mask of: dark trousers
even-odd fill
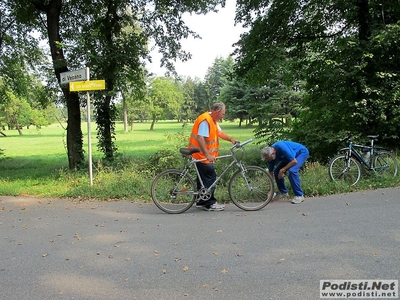
[[[215,171],[214,164],[212,163],[208,164],[204,164],[204,163],[200,162],[196,163],[201,178],[205,187],[206,188],[210,187],[215,181],[217,176]],[[199,205],[209,206],[217,202],[217,201],[214,196],[215,187],[214,187],[211,192],[211,197],[209,200],[205,201],[199,201],[198,204]],[[200,190],[201,186],[199,179],[197,177],[197,189]]]

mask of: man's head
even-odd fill
[[[265,160],[269,162],[273,160],[275,160],[276,156],[276,152],[274,148],[270,146],[268,147],[264,147],[261,151],[261,156],[262,160]]]
[[[217,122],[219,121],[224,117],[226,109],[225,104],[221,102],[216,102],[218,103],[213,104],[211,108],[211,116],[214,121]]]

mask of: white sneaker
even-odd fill
[[[295,196],[293,200],[292,201],[293,204],[299,204],[301,203],[305,200],[304,196]]]
[[[204,207],[204,210],[209,211],[223,211],[225,207],[225,205],[220,205],[217,203],[212,204],[210,207]]]

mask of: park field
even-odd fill
[[[95,123],[91,123],[91,137],[93,169],[93,187],[90,183],[88,168],[77,171],[68,170],[65,125],[55,124],[39,129],[34,128],[24,129],[21,137],[16,130],[3,131],[8,137],[0,137],[0,149],[4,150],[0,160],[1,165],[0,174],[0,195],[25,195],[41,197],[72,197],[113,199],[150,200],[149,195],[151,181],[154,176],[151,171],[152,165],[147,165],[151,156],[160,151],[176,152],[177,157],[179,147],[186,147],[191,127],[191,123],[185,126],[177,121],[160,121],[155,124],[154,130],[150,131],[150,122],[135,123],[133,131],[124,132],[122,123],[117,123],[115,143],[119,149],[116,161],[112,166],[105,166],[102,160],[102,154],[97,150],[96,127]],[[224,130],[239,140],[246,140],[254,137],[253,128],[244,126],[240,129],[237,123],[223,121],[221,125]],[[85,121],[82,126],[85,155],[86,163],[88,160],[88,127]],[[231,143],[221,141],[221,152],[226,151]],[[253,142],[252,147],[258,151],[261,146]]]
[[[91,135],[93,170],[93,185],[90,184],[88,161],[88,128],[87,123],[82,123],[83,139],[85,152],[86,166],[80,170],[69,170],[67,157],[65,125],[55,124],[39,129],[33,128],[23,130],[21,137],[16,130],[4,131],[7,137],[0,136],[0,148],[2,152],[0,159],[0,195],[21,195],[50,198],[66,198],[139,201],[151,201],[150,188],[152,180],[157,173],[166,168],[182,168],[183,161],[178,152],[179,147],[186,147],[191,128],[191,124],[184,125],[175,121],[158,121],[151,132],[149,122],[135,123],[133,131],[124,132],[122,123],[117,123],[115,142],[118,148],[118,153],[115,161],[112,165],[105,163],[102,159],[102,154],[97,150],[96,127],[94,123],[91,124]],[[336,184],[330,181],[327,171],[327,167],[316,162],[307,162],[301,174],[303,188],[306,196],[310,197],[363,189],[371,189],[399,185],[399,177],[391,178],[379,178],[365,175],[356,187],[350,187]],[[251,138],[255,140],[246,147],[245,158],[246,164],[259,165],[265,168],[265,163],[260,160],[260,150],[263,144],[254,139],[254,128],[250,126],[239,127],[238,123],[225,121],[221,123],[222,129],[230,135],[239,140],[244,141]],[[216,195],[220,202],[229,202],[229,197],[226,186],[222,183],[217,189]],[[220,154],[227,153],[231,143],[221,141]],[[217,171],[225,166],[219,161],[216,165]]]

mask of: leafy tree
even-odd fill
[[[198,84],[198,80],[197,82],[193,80],[189,77],[190,78],[186,78],[185,82],[183,82],[182,87],[183,98],[183,102],[180,109],[179,116],[180,121],[185,122],[189,121],[193,122],[196,119],[197,115],[196,110],[197,112],[196,95],[196,84]]]
[[[37,126],[47,125],[49,121],[44,110],[52,100],[53,91],[42,85],[41,80],[48,80],[47,71],[49,67],[44,55],[39,48],[36,40],[30,33],[31,28],[21,25],[13,13],[13,9],[19,5],[13,1],[6,1],[0,2],[0,95],[1,125],[16,128],[22,135],[22,126],[29,126],[33,124]]]
[[[172,77],[158,77],[153,80],[150,84],[148,91],[148,97],[150,101],[150,113],[152,120],[150,130],[153,130],[156,121],[161,119],[165,119],[169,115],[172,117],[178,118],[181,107],[183,103],[183,96],[182,92],[178,87],[176,83]]]
[[[128,122],[132,132],[134,129],[134,121],[144,121],[150,119],[150,116],[148,112],[148,108],[150,105],[147,97],[143,96],[143,91],[139,91],[136,89],[127,89],[122,92],[122,100],[123,102],[121,108],[121,114],[120,114],[123,118],[125,130],[127,133]]]
[[[112,100],[117,94],[119,87],[127,74],[139,81],[143,78],[142,74],[143,70],[141,59],[149,57],[143,46],[152,39],[159,49],[163,56],[161,64],[173,72],[173,65],[171,61],[178,59],[183,60],[190,58],[190,54],[181,49],[180,39],[198,35],[187,27],[181,19],[184,12],[193,12],[203,14],[215,9],[217,5],[224,4],[224,0],[196,0],[183,2],[134,0],[106,0],[98,1],[95,6],[90,0],[75,1],[49,0],[45,2],[34,0],[20,0],[16,5],[9,5],[17,20],[26,26],[40,31],[48,40],[55,74],[58,81],[61,73],[86,65],[90,67],[96,77],[106,79],[106,90],[104,94],[99,93],[95,96],[96,118],[98,129],[99,147],[105,154],[105,158],[109,160],[113,159],[116,148],[113,143],[114,133],[115,108]],[[79,167],[83,161],[81,121],[79,111],[81,105],[78,93],[70,93],[67,87],[61,87],[63,92],[68,110],[67,143],[69,164],[70,168]],[[142,31],[130,30],[141,27]]]
[[[221,88],[228,82],[229,78],[228,76],[232,74],[233,68],[234,63],[232,58],[228,57],[226,60],[221,57],[217,57],[214,61],[212,66],[208,68],[205,78],[205,85],[207,94],[207,98],[206,109],[209,109],[213,103],[217,102],[218,97],[220,96]]]
[[[197,81],[194,87],[194,93],[193,97],[196,104],[194,108],[195,113],[196,117],[210,108],[208,99],[206,86],[204,82],[199,81],[198,83]]]
[[[235,79],[224,86],[221,90],[221,94],[219,99],[226,104],[227,108],[227,114],[226,118],[233,119],[239,118],[239,127],[242,127],[242,122],[246,120],[250,122],[250,111],[249,111],[253,101],[252,96],[251,87],[242,81]]]
[[[293,82],[305,81],[305,90],[300,117],[294,124],[293,138],[308,145],[312,153],[314,159],[324,160],[336,151],[335,141],[346,131],[352,131],[364,135],[372,133],[381,133],[383,144],[399,146],[398,131],[399,112],[393,107],[398,107],[398,84],[400,61],[393,58],[399,53],[399,47],[395,37],[399,31],[398,16],[400,12],[400,3],[396,1],[359,0],[355,1],[333,1],[329,0],[301,2],[292,0],[278,1],[249,1],[238,0],[238,8],[237,21],[241,21],[252,29],[238,41],[238,74],[253,82],[266,82],[271,79],[274,70],[289,59],[292,72],[297,78]],[[324,139],[320,140],[323,133]]]

